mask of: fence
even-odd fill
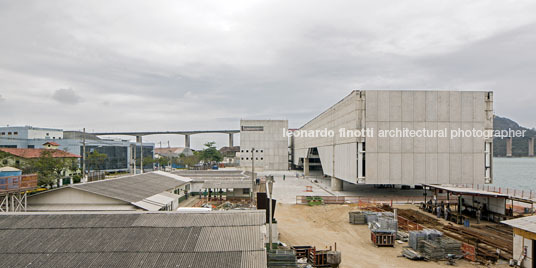
[[[523,190],[508,188],[489,185],[469,184],[462,184],[460,185],[458,184],[454,186],[469,188],[478,190],[482,190],[486,191],[509,195],[509,196],[524,199],[531,199],[536,198],[536,193],[535,193],[531,190]]]
[[[312,200],[322,200],[322,204],[358,204],[362,203],[385,204],[413,204],[420,203],[424,202],[424,196],[416,196],[402,197],[398,196],[394,197],[381,197],[359,196],[296,196],[296,204],[308,204]],[[444,197],[439,197],[438,199],[439,201],[444,200],[446,201],[446,196]]]

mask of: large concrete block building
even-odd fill
[[[320,166],[324,174],[332,177],[332,189],[337,190],[342,189],[342,182],[373,184],[397,184],[414,185],[423,183],[437,184],[471,183],[475,184],[492,183],[492,137],[487,138],[473,134],[493,130],[493,92],[461,91],[366,91],[356,90],[340,101],[300,128],[293,139],[293,164],[299,167],[303,167],[306,174],[313,165]],[[306,136],[308,132],[314,131],[316,135]],[[453,131],[460,137],[452,136]],[[370,130],[372,134],[368,133],[362,130]],[[466,135],[470,130],[473,135]],[[361,130],[360,134],[354,130]]]
[[[250,170],[253,162],[256,171],[271,170],[288,170],[288,137],[284,134],[288,127],[288,120],[240,120],[240,167],[245,170]]]

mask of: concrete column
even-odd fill
[[[343,189],[343,181],[332,176],[331,179],[331,190],[334,191],[342,191]]]
[[[304,169],[303,167],[304,172],[304,176],[309,176],[309,158],[304,158]]]
[[[143,173],[143,145],[142,136],[136,136],[136,142],[139,143],[140,143],[140,173]]]
[[[185,148],[190,148],[190,135],[185,135]]]
[[[233,147],[234,146],[233,143],[234,143],[233,138],[233,133],[229,133],[229,147]]]
[[[534,155],[534,147],[535,137],[531,137],[533,138],[530,138],[528,144],[529,148],[528,149],[528,156],[533,157]]]
[[[512,137],[508,137],[510,138],[507,138],[506,143],[506,156],[508,157],[512,157],[512,141],[513,143]]]

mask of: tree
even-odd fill
[[[217,162],[221,162],[223,159],[222,153],[218,151],[215,146],[215,142],[206,142],[208,143],[204,144],[206,148],[200,152],[200,159],[204,161],[206,163]]]
[[[107,158],[107,154],[103,153],[99,153],[98,150],[94,150],[88,154],[87,159],[89,170],[96,170],[100,171],[100,170],[104,169],[104,165]]]
[[[38,176],[39,185],[50,185],[54,184],[56,180],[62,178],[62,171],[69,168],[71,165],[71,163],[61,158],[54,158],[52,155],[52,151],[48,150],[43,150],[40,156],[35,163],[35,166]]]
[[[200,162],[200,158],[198,154],[194,154],[194,155],[182,157],[180,161],[189,167],[193,166],[199,163]]]

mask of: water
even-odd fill
[[[507,188],[525,190],[532,190],[536,191],[536,158],[493,158],[493,185],[500,187]]]

